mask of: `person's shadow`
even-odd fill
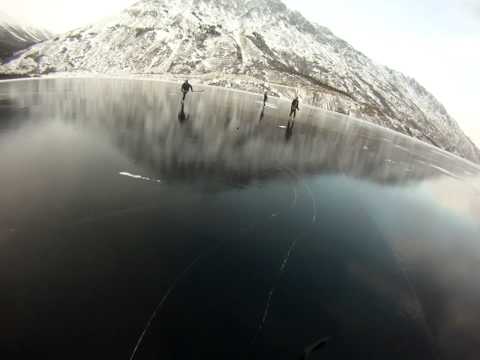
[[[260,114],[259,121],[260,122],[263,120],[265,112],[265,105],[264,105]]]
[[[191,115],[185,114],[185,112],[184,103],[182,102],[180,111],[178,115],[178,119],[181,125],[182,125],[187,121],[189,120],[190,116]]]
[[[287,124],[285,135],[285,141],[288,142],[291,138],[293,134],[293,131],[295,123],[294,121],[289,120]]]

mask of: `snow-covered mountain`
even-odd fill
[[[46,40],[52,36],[48,31],[21,24],[0,11],[0,60],[8,57],[12,55],[17,51],[24,49],[32,45]]]
[[[260,92],[265,87],[274,95],[291,98],[298,91],[303,102],[366,119],[420,139],[476,162],[480,162],[480,152],[466,136],[440,103],[412,78],[375,63],[326,28],[310,22],[299,13],[288,9],[280,0],[141,0],[118,15],[93,25],[78,29],[32,47],[0,69],[2,73],[41,74],[56,72],[82,72],[177,75],[185,75],[199,82],[238,88]]]

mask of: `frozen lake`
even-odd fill
[[[327,337],[326,344],[311,354],[310,359],[478,359],[480,346],[480,168],[436,149],[371,125],[301,105],[295,123],[288,123],[289,103],[272,98],[263,110],[260,96],[200,86],[182,106],[178,84],[131,80],[51,79],[0,83],[0,352],[5,359],[300,359],[309,346]]]

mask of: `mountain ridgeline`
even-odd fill
[[[413,79],[398,72],[377,64],[326,28],[310,22],[299,13],[290,10],[279,0],[142,0],[115,16],[95,24],[69,32],[24,51],[0,69],[1,74],[35,75],[59,72],[81,72],[111,74],[157,75],[182,78],[186,75],[198,82],[260,92],[266,87],[272,95],[290,98],[298,91],[302,102],[370,121],[424,141],[475,162],[480,162],[480,152],[438,101]]]
[[[34,44],[44,41],[51,37],[51,33],[47,31],[24,25],[16,21],[4,14],[0,12],[0,64],[2,59],[6,59],[18,51],[29,47]]]

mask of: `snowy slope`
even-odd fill
[[[116,16],[96,24],[73,31],[33,47],[22,54],[0,70],[5,73],[42,74],[51,72],[78,71],[82,72],[187,75],[199,82],[261,91],[264,85],[275,95],[290,97],[299,92],[303,103],[312,103],[320,107],[366,119],[425,141],[474,161],[480,162],[480,153],[438,101],[414,80],[400,73],[376,64],[324,27],[309,22],[300,13],[291,11],[279,0],[142,0]]]
[[[17,22],[5,14],[0,11],[0,59],[13,55],[14,52],[24,49],[36,43],[42,42],[51,37],[51,34],[47,31],[34,28],[30,26],[24,25]]]

